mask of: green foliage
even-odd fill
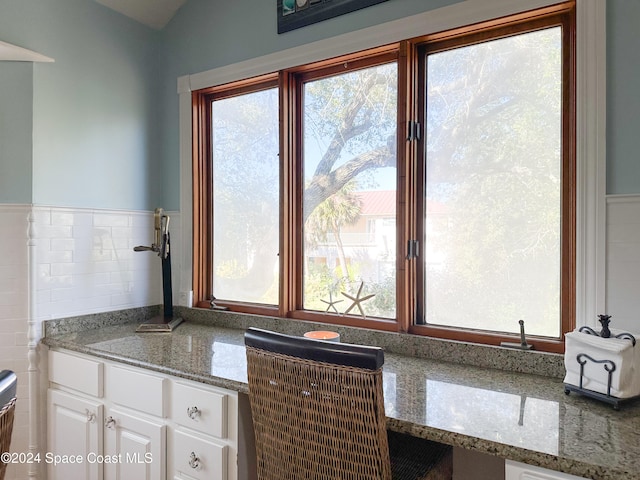
[[[307,246],[315,246],[322,241],[326,241],[328,233],[333,233],[337,239],[340,234],[341,227],[354,224],[359,218],[362,206],[359,198],[355,193],[357,186],[356,181],[351,181],[334,194],[329,197],[316,207],[305,223],[305,237]]]
[[[389,133],[395,131],[395,123],[397,103],[397,68],[395,64],[381,66],[342,74],[307,83],[305,87],[305,141],[315,141],[324,152],[329,148],[327,140],[333,138],[338,131],[344,142],[342,146],[343,161],[370,150],[381,142],[385,143]]]
[[[239,265],[237,259],[232,259],[225,262],[222,262],[216,265],[216,269],[215,274],[218,277],[228,279],[239,279],[244,278],[248,272],[245,265]]]
[[[344,290],[346,283],[343,277],[336,278],[333,272],[329,269],[327,265],[321,264],[309,263],[306,268],[305,273],[304,289],[305,309],[314,310],[325,311],[328,305],[321,300],[329,301],[329,292],[334,300],[345,300],[339,293]],[[343,311],[344,301],[336,304],[337,311]]]
[[[375,297],[364,303],[363,308],[365,312],[368,316],[387,318],[395,318],[396,314],[396,281],[395,277],[388,276],[380,283],[373,283],[365,284],[363,288],[363,292],[375,294]]]

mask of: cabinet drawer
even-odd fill
[[[520,463],[509,460],[505,460],[505,480],[587,480],[582,477],[578,477],[573,475],[549,470],[538,467]]]
[[[227,438],[227,412],[228,394],[223,391],[208,389],[200,386],[196,387],[184,383],[174,382],[172,391],[171,416],[177,424],[220,438]]]
[[[81,357],[57,351],[50,350],[48,357],[49,380],[54,383],[67,387],[92,396],[101,398],[103,395],[103,379],[104,365],[102,362],[91,360]]]
[[[215,441],[210,440],[206,440],[186,432],[176,430],[173,433],[173,464],[176,472],[198,480],[227,480],[227,468],[228,446],[215,443]]]
[[[107,377],[107,395],[115,403],[159,417],[166,417],[165,407],[166,385],[168,380],[159,376],[144,373],[126,368],[110,365]]]

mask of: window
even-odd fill
[[[213,212],[213,292],[221,298],[234,301],[278,305],[279,200],[278,113],[278,93],[276,87],[218,99],[214,96],[211,103],[212,132]]]
[[[428,326],[443,326],[473,330],[518,333],[518,319],[524,319],[529,334],[558,339],[562,333],[562,272],[569,273],[571,254],[562,253],[563,223],[568,239],[575,221],[573,210],[571,135],[562,134],[571,128],[570,100],[563,65],[568,63],[569,16],[557,16],[538,22],[496,29],[478,41],[475,34],[441,42],[428,43],[420,49],[424,81],[421,85],[425,99],[424,190],[425,243],[428,248],[421,264],[424,284],[423,310],[418,322]],[[567,294],[563,301],[573,302],[573,296]],[[437,210],[429,207],[432,202],[438,206]],[[443,216],[449,221],[438,223]]]
[[[205,307],[211,295],[232,310],[330,322],[496,344],[519,332],[518,320],[523,318],[539,349],[560,351],[559,339],[575,321],[575,33],[572,1],[524,14],[418,38],[242,81],[194,92],[194,296]]]
[[[396,294],[395,255],[396,225],[395,219],[397,200],[396,192],[397,172],[396,166],[397,104],[397,62],[336,73],[322,69],[300,77],[300,89],[302,93],[303,183],[302,193],[303,253],[303,291],[302,306],[304,310],[342,313],[355,311],[365,316],[395,319]],[[325,265],[314,264],[308,258],[323,256],[329,260]],[[381,228],[373,229],[372,224],[379,224]],[[354,306],[354,296],[359,302]]]
[[[205,225],[210,239],[211,267],[207,277],[207,288],[218,299],[234,302],[277,306],[279,297],[279,265],[278,258],[280,231],[279,224],[280,206],[279,181],[280,176],[277,81],[259,81],[249,87],[201,92],[203,108],[207,109],[206,120],[208,141],[206,158],[207,184],[202,189],[211,200],[205,209],[209,223]]]

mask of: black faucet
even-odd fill
[[[163,307],[163,316],[151,318],[150,322],[141,324],[136,331],[141,332],[170,332],[182,322],[182,318],[174,318],[173,313],[171,272],[170,240],[169,227],[169,216],[165,214],[163,208],[156,208],[154,214],[154,241],[151,246],[138,246],[134,247],[134,251],[149,251],[156,252],[161,259],[162,263]]]

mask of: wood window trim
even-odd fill
[[[409,40],[373,49],[367,53],[360,52],[268,75],[195,91],[192,95],[193,210],[193,286],[195,306],[207,308],[211,291],[212,217],[206,213],[211,210],[211,176],[204,173],[207,154],[211,149],[206,107],[210,95],[228,95],[229,89],[250,91],[255,83],[268,77],[271,82],[276,75],[280,89],[281,215],[280,264],[281,280],[279,307],[228,302],[223,303],[232,311],[362,327],[388,331],[396,331],[463,341],[496,344],[504,340],[513,341],[514,335],[479,332],[415,325],[418,286],[416,285],[415,262],[408,262],[400,251],[397,256],[397,320],[335,315],[301,309],[302,281],[301,263],[294,260],[301,250],[302,240],[300,229],[293,228],[302,216],[299,210],[301,190],[289,188],[302,180],[299,163],[301,140],[292,125],[301,100],[295,87],[297,76],[314,77],[338,68],[339,63],[353,62],[397,51],[399,100],[398,117],[398,220],[397,243],[399,250],[420,231],[415,201],[419,192],[416,183],[405,183],[407,177],[415,180],[421,152],[410,142],[401,142],[406,137],[408,120],[416,119],[417,84],[414,80],[416,67],[415,45],[425,41],[449,42],[472,31],[480,39],[498,25],[515,25],[532,22],[532,12],[524,12],[512,16]],[[563,175],[572,176],[571,189],[563,192],[563,210],[575,218],[576,204],[575,181],[576,130],[575,85],[575,15],[571,19],[571,30],[563,37],[563,46],[570,45],[571,61],[563,64],[567,69],[563,74],[563,91],[569,90],[571,108],[563,118],[563,135],[574,140],[563,146],[563,155],[569,154],[573,159],[572,165],[563,165]],[[563,334],[575,326],[576,266],[576,231],[574,220],[569,228],[563,227],[562,236],[571,240],[562,242],[562,256],[570,259],[570,268],[562,268],[562,335],[561,339],[535,338],[531,341],[539,351],[563,351]],[[575,1],[570,1],[537,10],[533,16],[538,19],[575,12]]]
[[[192,280],[194,300],[194,306],[201,308],[209,308],[211,304],[213,252],[213,179],[211,165],[212,152],[211,133],[211,105],[213,101],[275,87],[279,84],[277,74],[268,74],[223,85],[197,90],[192,93],[192,133],[192,166],[193,238],[192,249],[193,261]],[[220,302],[221,306],[251,314],[268,315],[278,314],[278,308],[270,305],[247,304],[235,302]]]
[[[527,339],[537,350],[560,353],[564,352],[564,334],[575,329],[576,321],[576,139],[576,46],[575,2],[568,2],[555,6],[549,7],[529,21],[523,21],[523,14],[519,14],[496,26],[492,21],[484,31],[474,28],[462,29],[449,35],[426,37],[421,39],[426,47],[421,47],[422,54],[437,52],[463,45],[478,43],[489,39],[498,38],[554,26],[562,26],[562,47],[563,51],[562,70],[562,152],[561,231],[560,336],[555,338],[533,336]],[[419,325],[414,323],[409,329],[410,333],[421,335],[467,342],[498,345],[502,342],[513,342],[516,335],[455,328],[438,325]],[[424,295],[424,273],[420,271],[417,277],[419,295]],[[418,205],[424,197],[424,191],[418,187],[413,198]],[[418,79],[424,81],[425,72],[419,72]],[[424,212],[420,211],[415,218],[424,219]],[[422,157],[425,153],[421,149],[418,155]],[[425,175],[421,170],[418,175]]]
[[[413,42],[417,44],[427,42],[439,42],[444,49],[449,48],[448,42],[458,42],[460,37],[476,36],[474,40],[466,43],[480,42],[492,38],[497,38],[495,35],[495,30],[507,29],[513,29],[512,32],[517,30],[519,25],[525,24],[532,25],[538,22],[547,22],[548,17],[557,17],[564,14],[574,14],[576,6],[576,0],[565,0],[553,5],[525,11],[477,23],[430,34],[412,39]],[[509,34],[508,30],[505,34]]]
[[[438,326],[412,325],[407,333],[446,340],[450,340],[468,343],[474,343],[488,345],[499,346],[501,342],[519,343],[519,335],[496,332],[450,328]],[[557,339],[530,335],[526,335],[527,343],[533,345],[535,351],[541,352],[560,353],[564,353],[564,342]]]
[[[210,133],[210,124],[206,110],[208,105],[206,92],[202,90],[193,92],[192,97],[192,130],[193,134],[192,145],[193,152],[192,157],[193,161],[192,166],[192,213],[193,217],[192,258],[193,265],[192,274],[192,282],[194,306],[204,308],[208,307],[211,290],[211,279],[208,274],[212,259],[212,239],[210,233],[212,229],[212,218],[210,212],[212,201],[212,180],[210,176],[210,170],[207,166],[211,144]]]
[[[399,331],[399,320],[374,317],[361,317],[354,315],[344,316],[319,311],[305,310],[303,306],[303,227],[301,223],[303,216],[302,208],[303,202],[302,140],[303,130],[299,128],[291,132],[291,145],[293,153],[290,157],[293,164],[289,167],[296,182],[285,185],[295,191],[294,204],[290,209],[295,217],[293,247],[288,250],[293,263],[295,284],[291,290],[291,309],[284,315],[290,318],[340,325],[347,325],[386,331]],[[350,71],[355,71],[399,61],[399,43],[373,49],[355,56],[353,54],[289,70],[291,101],[283,107],[289,117],[294,119],[296,125],[302,125],[302,93],[304,83],[337,75]],[[398,298],[405,289],[404,283],[398,274],[396,281],[396,294]],[[401,208],[399,190],[396,200],[396,211],[399,219]],[[398,148],[397,163],[399,168],[403,161],[403,150]],[[398,83],[398,99],[403,98],[404,93]],[[399,146],[403,131],[397,130],[397,143]],[[400,222],[396,232],[397,241],[400,234]],[[404,102],[398,101],[398,108]]]
[[[300,139],[296,136],[295,121],[295,115],[291,106],[299,103],[298,94],[295,84],[295,78],[291,72],[281,72],[279,76],[281,92],[279,101],[281,169],[280,190],[281,206],[280,271],[281,279],[279,316],[284,317],[296,309],[296,302],[300,295],[296,289],[300,288],[302,273],[300,268],[296,261],[296,252],[300,251],[303,240],[301,232],[294,227],[299,223],[300,210],[296,207],[301,203],[297,193],[291,186],[299,184],[300,171],[297,167],[295,159],[300,157],[299,149]]]

